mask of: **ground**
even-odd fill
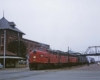
[[[89,66],[87,65],[75,67],[69,68],[58,69],[44,70],[33,70],[31,71],[27,68],[29,67],[23,68],[16,68],[10,69],[12,68],[8,69],[1,69],[0,72],[0,80],[34,80],[32,79],[37,80],[41,80],[39,79],[44,80],[100,80],[100,66],[97,65],[97,64],[94,64],[90,65]]]

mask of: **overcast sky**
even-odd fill
[[[89,46],[96,46],[100,45],[100,0],[0,0],[0,18],[4,17],[3,16],[3,9],[4,11],[4,16],[8,21],[12,21],[15,22],[17,28],[24,32],[26,35],[23,36],[24,38],[35,41],[43,43],[48,44],[50,45],[52,49],[62,50],[63,51],[67,51],[69,46],[71,50],[75,51],[84,52],[88,47]]]

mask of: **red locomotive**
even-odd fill
[[[53,68],[56,67],[54,68],[58,67],[62,67],[70,65],[75,65],[79,63],[79,61],[81,58],[76,55],[77,56],[73,55],[70,55],[66,52],[64,52],[57,50],[46,49],[41,47],[39,47],[35,49],[29,53],[29,66],[30,70],[34,68],[35,69],[41,69],[53,67]],[[85,59],[85,63],[87,61],[86,57]],[[81,62],[82,64],[82,61]]]

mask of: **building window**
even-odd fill
[[[26,45],[28,48],[28,43],[26,41]]]
[[[4,42],[4,38],[2,36],[1,38],[1,46],[3,46]]]
[[[12,39],[11,36],[9,40],[11,43]]]
[[[30,44],[30,47],[33,47],[33,44]]]
[[[2,33],[4,32],[0,31],[0,35],[4,34]]]
[[[32,51],[31,49],[30,52]]]

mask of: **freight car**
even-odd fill
[[[85,57],[87,56],[78,55],[78,65],[87,64],[88,62],[87,58]]]
[[[46,49],[41,47],[39,47],[35,49],[29,53],[29,69],[32,70],[33,68],[36,69],[40,69],[51,68],[64,67],[70,65],[70,66],[83,63],[86,63],[87,61],[85,57],[78,55],[69,54],[68,52],[65,52],[57,50]]]

